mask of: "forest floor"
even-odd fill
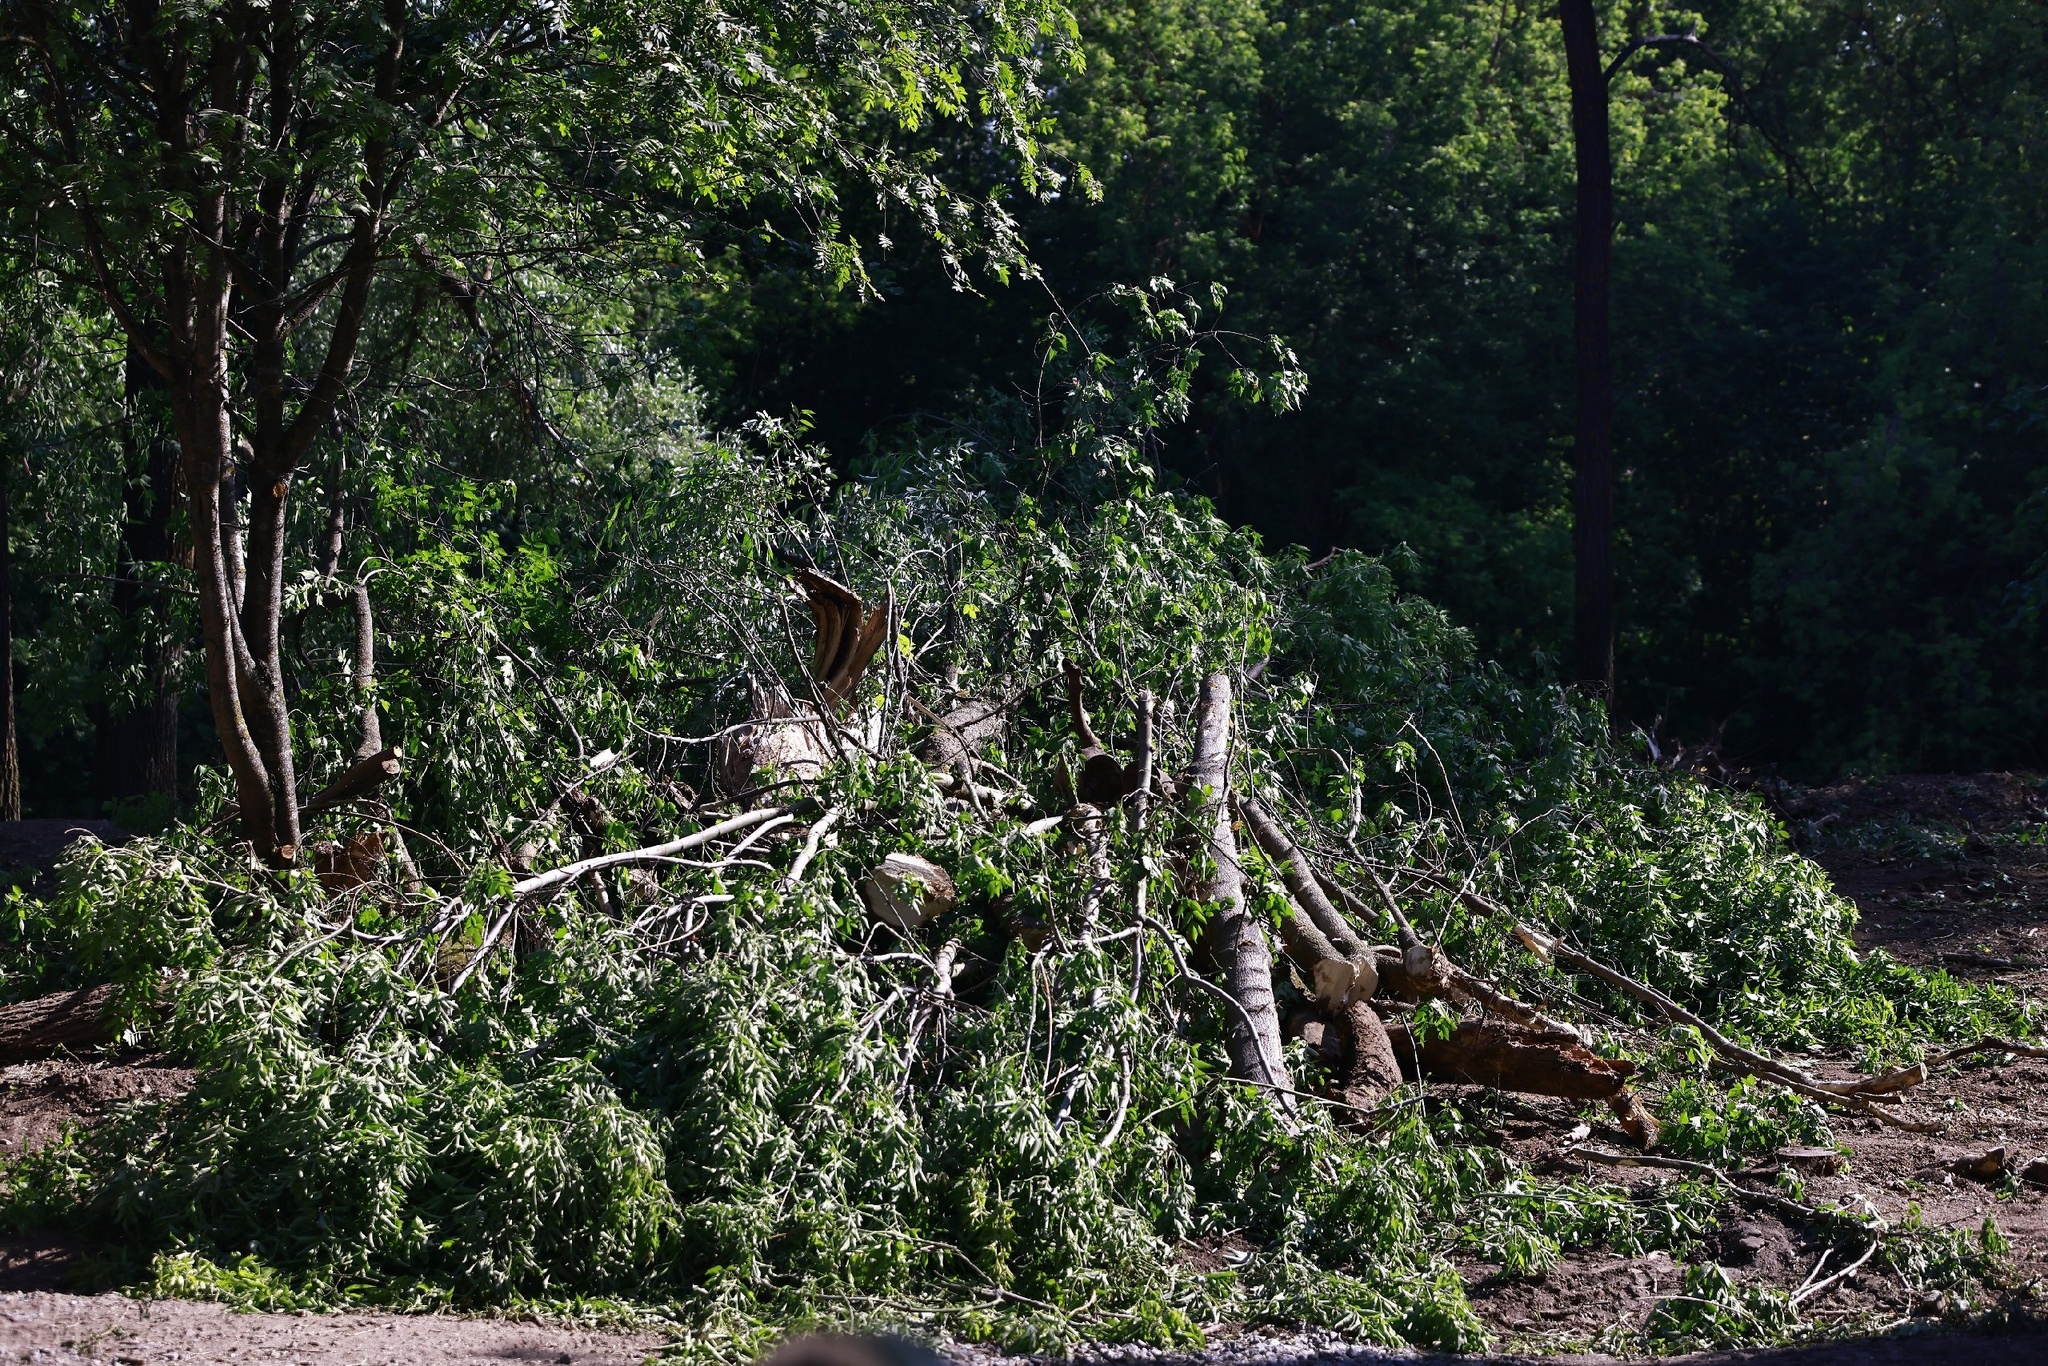
[[[1821,1366],[2048,1361],[2038,1306],[2048,1279],[2048,1192],[2012,1175],[2048,1151],[2048,1060],[1980,1060],[1940,1070],[1905,1109],[1947,1122],[1943,1134],[1914,1134],[1838,1116],[1832,1127],[1853,1155],[1839,1174],[1805,1176],[1806,1199],[1864,1205],[1894,1220],[1916,1205],[1927,1224],[1975,1229],[1992,1217],[2011,1243],[2018,1335],[1991,1337],[1943,1331],[1965,1307],[1918,1299],[1886,1276],[1857,1277],[1810,1306],[1808,1320],[1889,1335],[1800,1348],[1683,1359]],[[1777,785],[1766,790],[1802,847],[1861,909],[1858,947],[2032,993],[2048,987],[2048,779],[1985,774],[1856,780],[1814,789]],[[217,1305],[66,1293],[100,1249],[55,1233],[0,1241],[0,1362],[225,1363],[572,1363],[599,1366],[637,1362],[662,1345],[659,1336],[437,1315],[235,1313]],[[1659,1299],[1677,1289],[1680,1272],[1668,1257],[1570,1254],[1541,1278],[1507,1278],[1482,1263],[1463,1268],[1473,1302],[1504,1352],[1587,1364],[1611,1358],[1574,1354],[1612,1326],[1639,1326]],[[56,1061],[0,1068],[0,1152],[19,1153],[132,1097],[181,1090],[191,1073],[141,1057],[124,1062]],[[1571,1104],[1440,1087],[1439,1102],[1460,1107],[1486,1132],[1537,1170],[1566,1171],[1560,1147],[1580,1116]],[[1804,1231],[1752,1214],[1723,1227],[1717,1258],[1738,1281],[1795,1287],[1812,1271],[1822,1246]],[[1342,1346],[1327,1339],[1249,1334],[1198,1356],[1143,1352],[1106,1353],[1100,1360],[1217,1366],[1437,1360]],[[38,862],[56,831],[0,833],[0,867]],[[2004,1174],[1978,1181],[1947,1169],[2002,1147]],[[1645,1184],[1676,1178],[1667,1172],[1631,1168],[1620,1175]],[[1743,1176],[1768,1185],[1777,1169],[1766,1163]],[[987,1366],[999,1359],[966,1349],[962,1361]]]

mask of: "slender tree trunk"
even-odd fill
[[[10,471],[0,466],[0,820],[17,821],[23,816],[12,656],[13,641]]]
[[[1592,0],[1561,0],[1560,10],[1570,86],[1577,183],[1574,300],[1577,407],[1574,455],[1574,551],[1575,563],[1573,681],[1612,706],[1614,686],[1613,457],[1612,361],[1610,328],[1613,195],[1608,96]]]
[[[244,835],[267,860],[279,857],[270,774],[244,711],[238,680],[254,672],[233,599],[234,585],[223,534],[223,485],[229,450],[229,412],[224,351],[216,350],[209,372],[173,387],[176,411],[194,545],[194,561],[210,702],[216,727],[235,783]]]

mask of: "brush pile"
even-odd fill
[[[7,1170],[12,1218],[93,1223],[119,1242],[143,1284],[267,1303],[659,1303],[698,1352],[739,1357],[790,1326],[889,1324],[1043,1349],[1091,1336],[1191,1344],[1217,1323],[1317,1324],[1373,1339],[1470,1348],[1483,1339],[1453,1259],[1533,1274],[1570,1246],[1691,1249],[1732,1197],[1716,1166],[1770,1144],[1825,1141],[1831,1113],[1915,1126],[1923,1048],[2031,1026],[2011,998],[1851,952],[1848,911],[1753,802],[1641,762],[1569,696],[1513,685],[1368,557],[1272,558],[1192,501],[1155,492],[1126,450],[1019,470],[955,451],[827,493],[804,458],[676,450],[604,493],[609,515],[572,534],[513,539],[469,502],[382,509],[377,703],[392,747],[360,762],[346,681],[305,685],[306,748],[338,775],[378,766],[310,822],[316,868],[277,875],[236,854],[204,820],[154,841],[75,847],[47,901],[20,900],[14,998],[97,987],[113,1027],[199,1067],[198,1084]],[[1659,1147],[1700,1171],[1649,1195],[1587,1175],[1537,1178],[1480,1141],[1472,1117],[1494,1091],[1564,1099],[1592,1162]],[[1702,1153],[1690,1118],[1737,1086],[1770,1098],[1734,1151]],[[1862,1057],[1849,1079],[1781,1057]],[[352,620],[308,628],[345,659]]]

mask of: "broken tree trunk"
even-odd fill
[[[894,603],[871,608],[851,589],[808,567],[795,574],[799,592],[811,609],[817,629],[812,671],[825,703],[835,706],[850,699],[867,666],[886,639]]]
[[[117,1036],[116,1020],[113,1009],[116,987],[106,984],[0,1007],[0,1061],[13,1062],[42,1058],[61,1049],[87,1048],[113,1041]]]
[[[1226,1028],[1226,1042],[1233,1076],[1282,1090],[1274,1093],[1276,1102],[1286,1109],[1293,1086],[1282,1057],[1280,1025],[1272,989],[1272,957],[1265,935],[1245,904],[1228,799],[1228,767],[1232,713],[1232,691],[1229,676],[1219,671],[1204,678],[1194,719],[1195,747],[1189,778],[1198,793],[1197,820],[1211,872],[1194,891],[1198,899],[1218,906],[1213,926],[1228,991],[1240,1009],[1232,1012]]]

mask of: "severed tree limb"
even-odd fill
[[[1945,1064],[1973,1054],[1992,1052],[2009,1053],[2019,1057],[2048,1058],[2048,1047],[2027,1044],[1999,1036],[1985,1036],[1974,1043],[1945,1051],[1928,1057],[1924,1065],[1930,1067]]]
[[[1082,674],[1078,665],[1069,660],[1062,669],[1072,724],[1082,751],[1082,770],[1074,789],[1077,802],[1105,809],[1114,806],[1133,790],[1133,775],[1110,753],[1093,730],[1083,702]]]
[[[1070,809],[1067,822],[1082,835],[1090,883],[1081,900],[1078,918],[1078,933],[1083,940],[1093,935],[1103,904],[1114,885],[1110,858],[1106,815],[1092,805],[1081,804]]]
[[[373,610],[367,582],[359,581],[351,588],[355,633],[351,687],[357,698],[360,711],[358,744],[355,756],[360,760],[377,754],[384,748],[375,697],[375,659]]]
[[[900,1098],[908,1093],[912,1079],[912,1070],[921,1037],[934,1019],[938,1019],[950,1005],[954,996],[953,983],[958,962],[964,950],[964,942],[956,938],[948,941],[933,958],[934,983],[925,1000],[914,1014],[909,1028],[901,1063],[901,1077],[898,1093]]]
[[[1858,1083],[1822,1083],[1798,1069],[1735,1043],[1696,1015],[1658,991],[1567,946],[1554,937],[1515,922],[1513,932],[1540,960],[1561,962],[1596,977],[1658,1011],[1668,1019],[1695,1029],[1724,1060],[1760,1077],[1766,1077],[1817,1102],[1834,1104],[1908,1132],[1940,1132],[1939,1123],[1911,1121],[1886,1111],[1861,1091]],[[1890,1074],[1875,1081],[1886,1084],[1900,1074]]]
[[[391,746],[360,759],[300,808],[299,818],[302,825],[316,816],[345,804],[371,795],[402,771],[403,750],[399,747]]]
[[[1309,862],[1273,815],[1253,796],[1238,793],[1237,806],[1257,844],[1278,869],[1293,898],[1343,958],[1356,962],[1371,962],[1371,952],[1322,889]]]
[[[1395,932],[1404,970],[1418,990],[1431,991],[1436,986],[1441,956],[1431,947],[1424,944],[1408,920],[1391,890],[1370,865],[1360,860],[1373,884]],[[1332,878],[1317,872],[1318,883],[1326,892],[1345,902],[1349,909],[1365,918],[1363,905]]]
[[[1156,702],[1152,691],[1140,690],[1137,701],[1133,760],[1130,768],[1134,776],[1130,803],[1135,826],[1142,831],[1146,826],[1152,789],[1154,784],[1154,731]]]
[[[1587,1032],[1508,995],[1492,983],[1472,973],[1414,936],[1399,958],[1381,957],[1378,965],[1382,979],[1399,980],[1404,988],[1419,996],[1441,994],[1470,1001],[1488,1011],[1564,1044],[1589,1042]],[[1316,872],[1319,887],[1363,920],[1366,912],[1356,896],[1330,876]],[[1392,912],[1399,914],[1390,889],[1383,882],[1378,884]],[[1411,961],[1427,963],[1419,977],[1408,972]],[[1397,925],[1407,925],[1403,915]]]
[[[1246,905],[1230,814],[1228,765],[1232,724],[1232,690],[1229,675],[1217,670],[1204,678],[1194,719],[1195,750],[1188,780],[1198,792],[1197,828],[1201,832],[1209,873],[1195,889],[1196,899],[1218,907],[1213,925],[1229,994],[1239,1006],[1226,1028],[1226,1044],[1233,1076],[1294,1090],[1281,1052],[1281,1030],[1272,988],[1272,956],[1264,932]],[[1281,1096],[1282,1109],[1292,1111],[1291,1099]]]

